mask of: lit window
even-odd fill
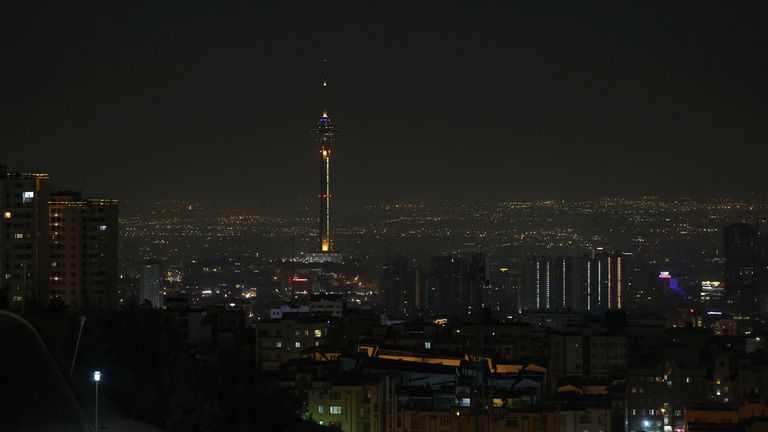
[[[324,406],[322,405],[318,405],[318,412],[319,414],[323,414],[324,412]]]
[[[301,348],[301,342],[299,341],[295,341],[294,346],[296,348]]]
[[[12,212],[8,211],[5,211],[4,214],[4,218],[7,219],[11,219],[12,217]]]
[[[276,348],[282,348],[282,341],[277,341],[276,344]]]
[[[342,407],[337,405],[331,405],[329,409],[330,414],[337,415],[341,415],[342,411]]]
[[[107,226],[105,225],[100,225],[99,227],[99,231],[105,231],[107,230]]]
[[[22,196],[23,198],[23,203],[27,203],[31,202],[34,198],[34,192],[32,191],[26,191],[28,192],[23,192]]]
[[[314,332],[314,336],[320,338],[318,337],[322,337],[322,330],[320,329],[315,329]]]
[[[424,348],[428,350],[429,349],[431,349],[431,341],[427,341],[425,342],[424,343]]]
[[[22,233],[15,233],[14,236],[15,239],[22,239],[24,238],[24,234]]]

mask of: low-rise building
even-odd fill
[[[386,380],[385,376],[349,373],[338,377],[330,381],[315,381],[307,392],[307,415],[319,424],[335,428],[344,432],[385,432],[385,400]]]
[[[254,325],[256,341],[255,348],[256,360],[265,369],[276,369],[285,361],[299,358],[303,352],[325,346],[332,321],[318,318],[308,314],[285,314],[281,320],[267,320],[259,321]]]

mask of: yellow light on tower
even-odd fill
[[[330,248],[329,241],[328,239],[323,239],[322,242],[321,248],[322,252],[328,252]]]

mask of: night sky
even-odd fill
[[[332,2],[288,2],[290,10],[254,2],[152,1],[108,2],[4,2],[0,8],[1,89],[0,100],[0,161],[13,169],[51,172],[57,188],[82,189],[89,196],[136,198],[199,198],[285,201],[315,196],[319,181],[319,160],[310,132],[321,113],[321,58],[328,57],[331,117],[340,131],[332,172],[336,203],[347,205],[396,197],[590,198],[649,194],[715,196],[766,192],[768,148],[768,22],[764,2],[624,2],[530,1],[504,9],[458,6],[443,2],[418,6],[381,2],[375,9]]]

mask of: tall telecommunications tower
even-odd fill
[[[319,252],[324,253],[329,253],[333,251],[333,243],[330,230],[330,204],[332,196],[330,190],[330,166],[331,154],[335,140],[336,131],[328,114],[328,103],[327,92],[328,88],[327,73],[325,69],[326,60],[324,58],[323,63],[324,68],[322,84],[323,92],[323,110],[322,115],[312,133],[319,150],[321,158],[321,168],[320,191],[318,195],[319,203]]]

